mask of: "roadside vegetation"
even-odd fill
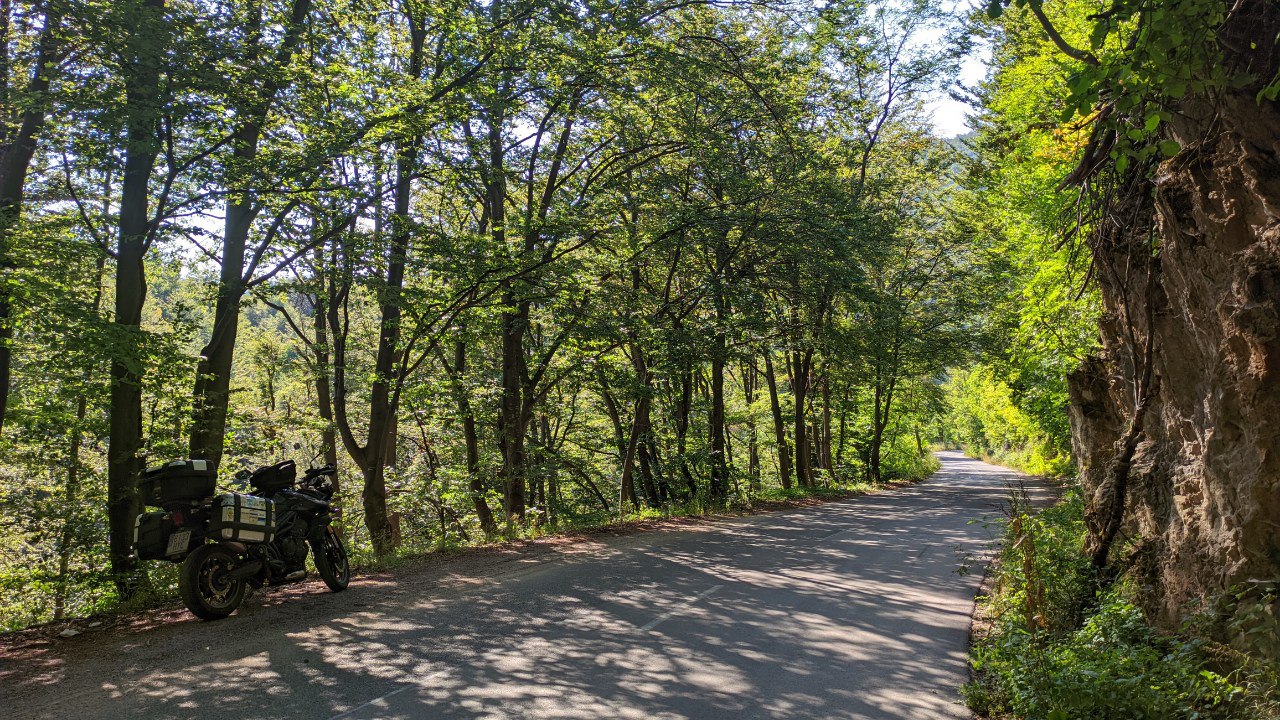
[[[991,0],[963,10],[940,0],[706,2],[541,0],[14,0],[0,9],[0,594],[0,630],[142,605],[173,594],[173,568],[139,561],[131,546],[141,469],[180,457],[207,459],[224,483],[238,470],[287,458],[336,465],[342,531],[357,565],[386,566],[418,554],[622,522],[750,508],[762,502],[867,491],[930,474],[934,442],[1065,483],[1063,503],[1036,515],[1015,498],[966,697],[977,712],[1015,718],[1237,718],[1274,716],[1280,637],[1274,509],[1274,418],[1277,317],[1274,139],[1280,136],[1280,18],[1274,0]],[[926,111],[976,45],[990,50],[990,74],[974,88],[951,88],[974,107],[970,135],[935,138]],[[1179,502],[1178,478],[1190,478],[1233,503]],[[1238,437],[1208,448],[1220,416]]]
[[[1099,248],[1107,223],[1122,222],[1098,209],[1122,174],[1141,162],[1150,174],[1158,160],[1179,150],[1156,134],[1175,98],[1159,78],[1181,77],[1211,87],[1216,71],[1198,69],[1196,57],[1172,52],[1143,53],[1187,29],[1186,18],[1198,17],[1208,32],[1215,3],[1191,1],[1153,5],[1071,1],[995,3],[973,17],[993,50],[993,73],[976,92],[979,106],[961,202],[996,241],[1007,269],[1005,301],[991,311],[993,339],[980,362],[950,371],[943,387],[946,411],[939,436],[973,455],[1062,483],[1061,501],[1037,513],[1014,488],[999,556],[980,601],[971,661],[974,674],[964,693],[970,708],[983,717],[1046,720],[1266,719],[1280,717],[1280,653],[1276,652],[1275,587],[1264,579],[1203,596],[1173,612],[1159,610],[1160,589],[1149,571],[1170,552],[1158,543],[1144,543],[1136,522],[1119,527],[1109,553],[1097,551],[1106,524],[1098,518],[1109,484],[1086,486],[1073,456],[1069,379],[1092,355],[1109,353],[1142,364],[1130,326],[1130,346],[1114,340],[1103,350],[1098,328],[1116,327],[1128,310],[1114,303],[1105,310],[1094,277],[1109,270]],[[1118,126],[1121,137],[1097,163],[1103,174],[1072,189],[1099,133],[1113,128],[1096,110],[1101,87],[1120,96],[1106,113],[1136,107],[1139,95],[1146,114]],[[1120,438],[1077,436],[1078,444],[1098,458]],[[1162,26],[1143,13],[1175,13]],[[1139,15],[1150,25],[1145,35],[1134,29]],[[1159,255],[1156,239],[1141,252]]]
[[[1085,542],[1084,501],[1078,488],[1071,487],[1059,504],[1035,513],[1015,493],[1001,550],[989,581],[990,595],[979,599],[978,633],[970,656],[975,678],[963,689],[968,706],[982,717],[1063,720],[1168,720],[1176,718],[1211,720],[1263,720],[1280,716],[1280,663],[1259,654],[1249,655],[1212,639],[1212,608],[1191,615],[1178,634],[1154,631],[1141,611],[1141,589],[1129,578],[1122,578],[1097,595],[1089,563],[1082,551]]]
[[[930,455],[895,475],[894,479],[878,483],[856,480],[822,482],[812,487],[767,487],[732,497],[723,504],[709,505],[698,503],[678,504],[656,507],[629,508],[625,513],[588,512],[560,518],[555,524],[532,522],[522,525],[510,524],[502,533],[492,536],[455,531],[423,536],[423,540],[401,543],[393,553],[379,556],[366,546],[359,546],[350,559],[356,575],[404,568],[431,556],[451,556],[488,546],[522,542],[567,535],[640,531],[647,531],[662,521],[671,519],[745,515],[850,498],[866,494],[885,491],[925,479],[939,468],[938,460]],[[88,611],[93,615],[109,615],[139,611],[178,601],[178,565],[159,565],[151,570],[146,587],[126,600],[110,599]]]

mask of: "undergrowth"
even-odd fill
[[[1148,625],[1136,603],[1134,582],[1124,577],[1094,599],[1088,561],[1081,551],[1085,532],[1083,499],[1078,489],[1070,489],[1060,503],[1034,515],[1020,502],[1013,503],[990,597],[980,598],[980,616],[989,619],[989,628],[976,639],[970,655],[975,678],[963,689],[969,707],[983,717],[1040,720],[1258,720],[1280,718],[1280,693],[1276,687],[1276,667],[1270,662],[1237,653],[1224,663],[1220,645],[1199,636],[1192,626],[1180,635],[1161,634]]]

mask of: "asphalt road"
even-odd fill
[[[908,488],[824,505],[610,538],[493,565],[446,565],[432,573],[403,572],[359,580],[342,595],[312,591],[269,604],[252,603],[236,617],[213,623],[181,622],[143,631],[73,638],[41,656],[39,672],[14,672],[0,689],[0,716],[88,718],[615,718],[942,719],[971,717],[959,702],[973,601],[995,529],[983,521],[997,519],[1015,473],[950,453],[941,453],[943,469],[927,482]]]

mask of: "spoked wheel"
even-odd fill
[[[187,557],[182,566],[179,579],[179,590],[184,603],[192,613],[204,620],[214,620],[226,617],[235,611],[243,600],[246,589],[246,581],[228,579],[228,573],[236,567],[236,556],[219,544],[206,544],[198,548]]]
[[[325,583],[333,592],[339,592],[347,588],[350,580],[350,572],[347,554],[341,539],[330,525],[325,528],[325,533],[322,540],[311,542],[314,562],[318,572]]]

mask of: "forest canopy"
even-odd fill
[[[944,371],[967,362],[995,330],[995,300],[1010,289],[1011,250],[993,242],[971,189],[958,181],[974,150],[933,137],[924,102],[949,84],[970,42],[962,13],[933,1],[823,3],[338,0],[44,0],[5,6],[0,170],[0,622],[9,627],[92,611],[173,583],[165,570],[140,566],[130,552],[140,470],[177,457],[209,459],[224,480],[240,469],[287,458],[338,464],[344,532],[359,557],[375,557],[681,507],[713,507],[784,493],[918,476],[928,471],[944,405]]]

